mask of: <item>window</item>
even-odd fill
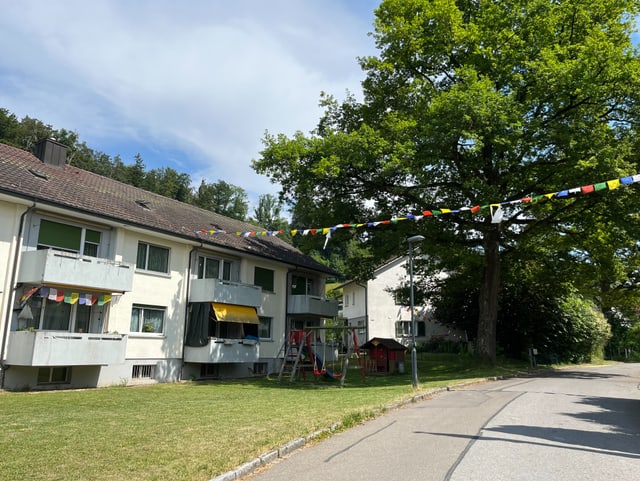
[[[164,273],[168,273],[169,257],[169,249],[167,248],[141,242],[138,243],[137,260],[136,265],[138,269]]]
[[[165,308],[161,307],[150,306],[134,305],[132,308],[132,312],[130,326],[130,333],[136,333],[162,334],[164,327]]]
[[[70,377],[70,368],[66,367],[42,367],[38,369],[37,384],[62,384],[69,383]]]
[[[67,302],[63,300],[58,301],[47,298],[32,297],[29,302],[33,318],[27,322],[27,325],[21,327],[49,330],[83,333],[101,333],[103,330],[103,325],[107,310],[107,304],[101,305],[95,304],[91,305],[81,304],[82,300],[77,301],[73,304]],[[87,294],[81,293],[82,299],[86,298]],[[95,295],[96,299],[99,297]]]
[[[204,256],[198,256],[197,273],[197,279],[214,279],[231,280],[232,265],[230,261]]]
[[[416,321],[417,329],[417,336],[420,337],[425,337],[426,335],[426,326],[425,322],[421,321]]]
[[[396,337],[407,337],[412,335],[411,328],[411,321],[396,321]],[[417,332],[416,337],[426,337],[426,326],[424,321],[416,321]]]
[[[219,364],[201,364],[201,368],[200,375],[201,378],[216,378],[220,376],[219,371],[220,373]]]
[[[255,267],[254,272],[254,284],[261,287],[264,291],[274,292],[274,271],[272,270],[259,267]]]
[[[98,257],[98,250],[100,243],[101,233],[97,231],[87,230],[85,232],[85,239],[83,251],[83,254],[87,256]]]
[[[313,294],[313,288],[314,286],[313,279],[302,276],[293,275],[291,285],[291,294],[296,295],[309,295]]]
[[[271,339],[271,330],[272,318],[259,316],[258,337],[261,339]]]
[[[253,374],[256,375],[265,375],[265,377],[268,373],[268,364],[265,362],[259,362],[253,364]]]
[[[86,332],[90,332],[91,324],[91,312],[92,306],[78,305],[77,307],[76,314],[74,332],[80,332],[78,333]]]
[[[38,249],[52,248],[64,251],[78,253],[88,256],[94,257],[98,257],[102,234],[100,231],[93,230],[82,227],[42,219],[40,222],[40,227],[38,235]]]
[[[300,319],[291,319],[291,329],[304,329],[308,328],[321,327],[320,325],[321,321],[318,319],[306,319],[308,320]]]
[[[68,331],[71,317],[71,305],[63,302],[52,302],[47,299],[47,304],[42,321],[42,329],[47,330],[57,330]]]
[[[392,291],[393,296],[395,305],[401,306],[405,306],[409,304],[409,289],[405,287],[400,287]]]

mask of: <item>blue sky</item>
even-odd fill
[[[277,192],[278,188],[250,168],[251,160],[258,158],[264,132],[292,134],[297,130],[308,132],[314,128],[321,114],[318,103],[321,90],[343,99],[347,90],[359,96],[364,75],[355,58],[375,54],[373,40],[367,34],[372,31],[373,12],[380,0],[193,0],[180,2],[173,0],[20,0],[0,0],[0,46],[0,106],[21,117],[30,116],[58,128],[76,131],[89,147],[113,156],[120,155],[126,164],[132,164],[135,153],[141,153],[147,168],[169,167],[189,174],[194,184],[223,180],[246,189],[253,204],[260,194]]]

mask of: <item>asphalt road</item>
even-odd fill
[[[313,445],[301,449],[244,479],[253,481],[308,480],[348,481],[361,479],[419,481],[442,480],[453,481],[588,480],[635,481],[640,479],[640,364],[626,364],[595,368],[578,368],[561,371],[549,376],[487,382],[445,392],[423,401],[409,405]]]

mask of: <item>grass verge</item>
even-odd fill
[[[349,371],[344,388],[340,389],[337,380],[311,379],[293,383],[278,383],[277,378],[259,378],[234,381],[192,382],[134,387],[118,387],[75,391],[0,393],[0,472],[4,481],[32,480],[157,481],[206,481],[245,462],[280,446],[297,437],[305,437],[339,422],[348,427],[379,414],[385,407],[418,394],[411,388],[411,374],[361,378],[357,370]],[[482,366],[466,355],[421,355],[418,364],[421,392],[464,381],[511,374],[527,367],[521,364],[502,364],[496,367]]]

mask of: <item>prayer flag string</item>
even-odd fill
[[[501,223],[505,207],[521,204],[534,203],[555,198],[564,199],[606,190],[614,190],[620,187],[640,182],[640,174],[636,174],[619,178],[545,194],[526,196],[520,199],[487,204],[483,205],[465,206],[454,209],[443,208],[423,211],[418,214],[408,214],[389,219],[359,223],[342,223],[330,227],[283,230],[247,231],[234,231],[201,229],[197,234],[206,234],[211,236],[232,235],[244,237],[261,236],[278,236],[286,232],[293,236],[299,235],[303,236],[321,234],[325,236],[325,247],[333,232],[339,229],[375,228],[381,225],[387,225],[409,220],[418,221],[424,218],[469,212],[473,214],[477,214],[488,209],[493,223]]]

